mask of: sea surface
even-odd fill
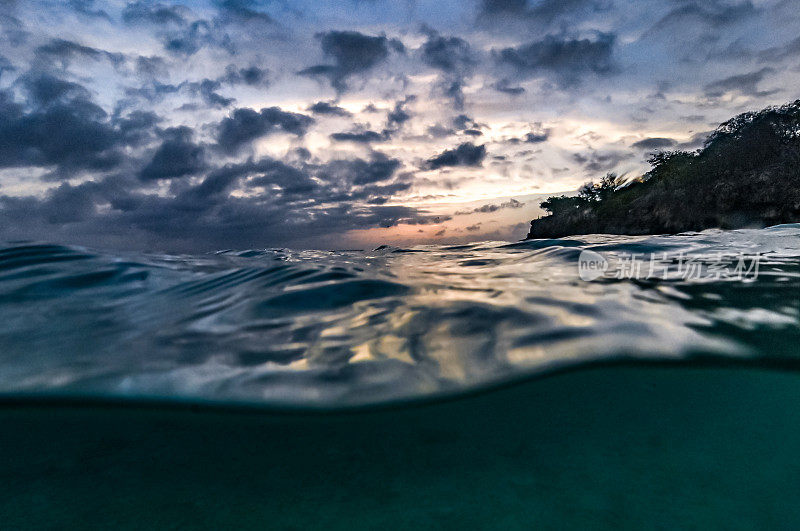
[[[227,250],[198,256],[112,253],[48,244],[15,244],[0,249],[0,395],[146,398],[332,409],[450,396],[586,364],[625,360],[673,361],[712,360],[740,363],[795,366],[800,357],[800,225],[785,225],[760,230],[712,231],[671,236],[630,237],[597,235],[562,239],[480,243],[457,246],[382,247],[365,251]],[[618,266],[594,281],[583,281],[578,266],[582,251],[597,253]],[[739,276],[689,269],[689,261],[712,267],[720,258],[731,274],[741,258],[746,267]],[[622,269],[634,257],[640,270]]]
[[[800,523],[800,229],[798,224],[759,229],[638,237],[595,235],[560,239],[348,251],[226,250],[196,256],[105,252],[85,248],[28,242],[8,244],[0,250],[0,513],[3,528],[239,529],[797,529]]]

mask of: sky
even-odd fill
[[[548,195],[570,191],[611,171],[631,177],[646,172],[648,155],[659,150],[695,150],[718,124],[737,114],[800,99],[800,0],[226,0],[167,2],[0,0],[0,241],[33,240],[117,249],[181,252],[277,247],[334,249],[524,238],[530,220],[542,214],[537,204]]]

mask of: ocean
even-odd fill
[[[5,528],[60,527],[349,529],[386,527],[447,528],[797,528],[800,477],[800,223],[767,228],[657,236],[589,235],[561,239],[349,251],[227,250],[199,255],[104,252],[80,247],[22,242],[0,248],[0,507]]]

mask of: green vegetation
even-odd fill
[[[703,148],[695,152],[671,151],[655,153],[649,160],[653,168],[641,177],[628,181],[612,173],[607,175],[598,183],[586,183],[576,196],[552,197],[540,204],[550,215],[532,221],[528,238],[550,238],[590,233],[631,234],[662,234],[718,228],[728,229],[766,226],[800,221],[800,100],[786,105],[742,114],[720,125],[707,139]]]

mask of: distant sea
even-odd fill
[[[351,251],[227,250],[195,256],[107,252],[71,246],[25,242],[4,245],[0,252],[0,512],[8,528],[50,527],[185,528],[373,529],[378,527],[457,528],[792,528],[800,526],[800,373],[800,224],[757,229],[640,237],[595,235],[559,239]]]

